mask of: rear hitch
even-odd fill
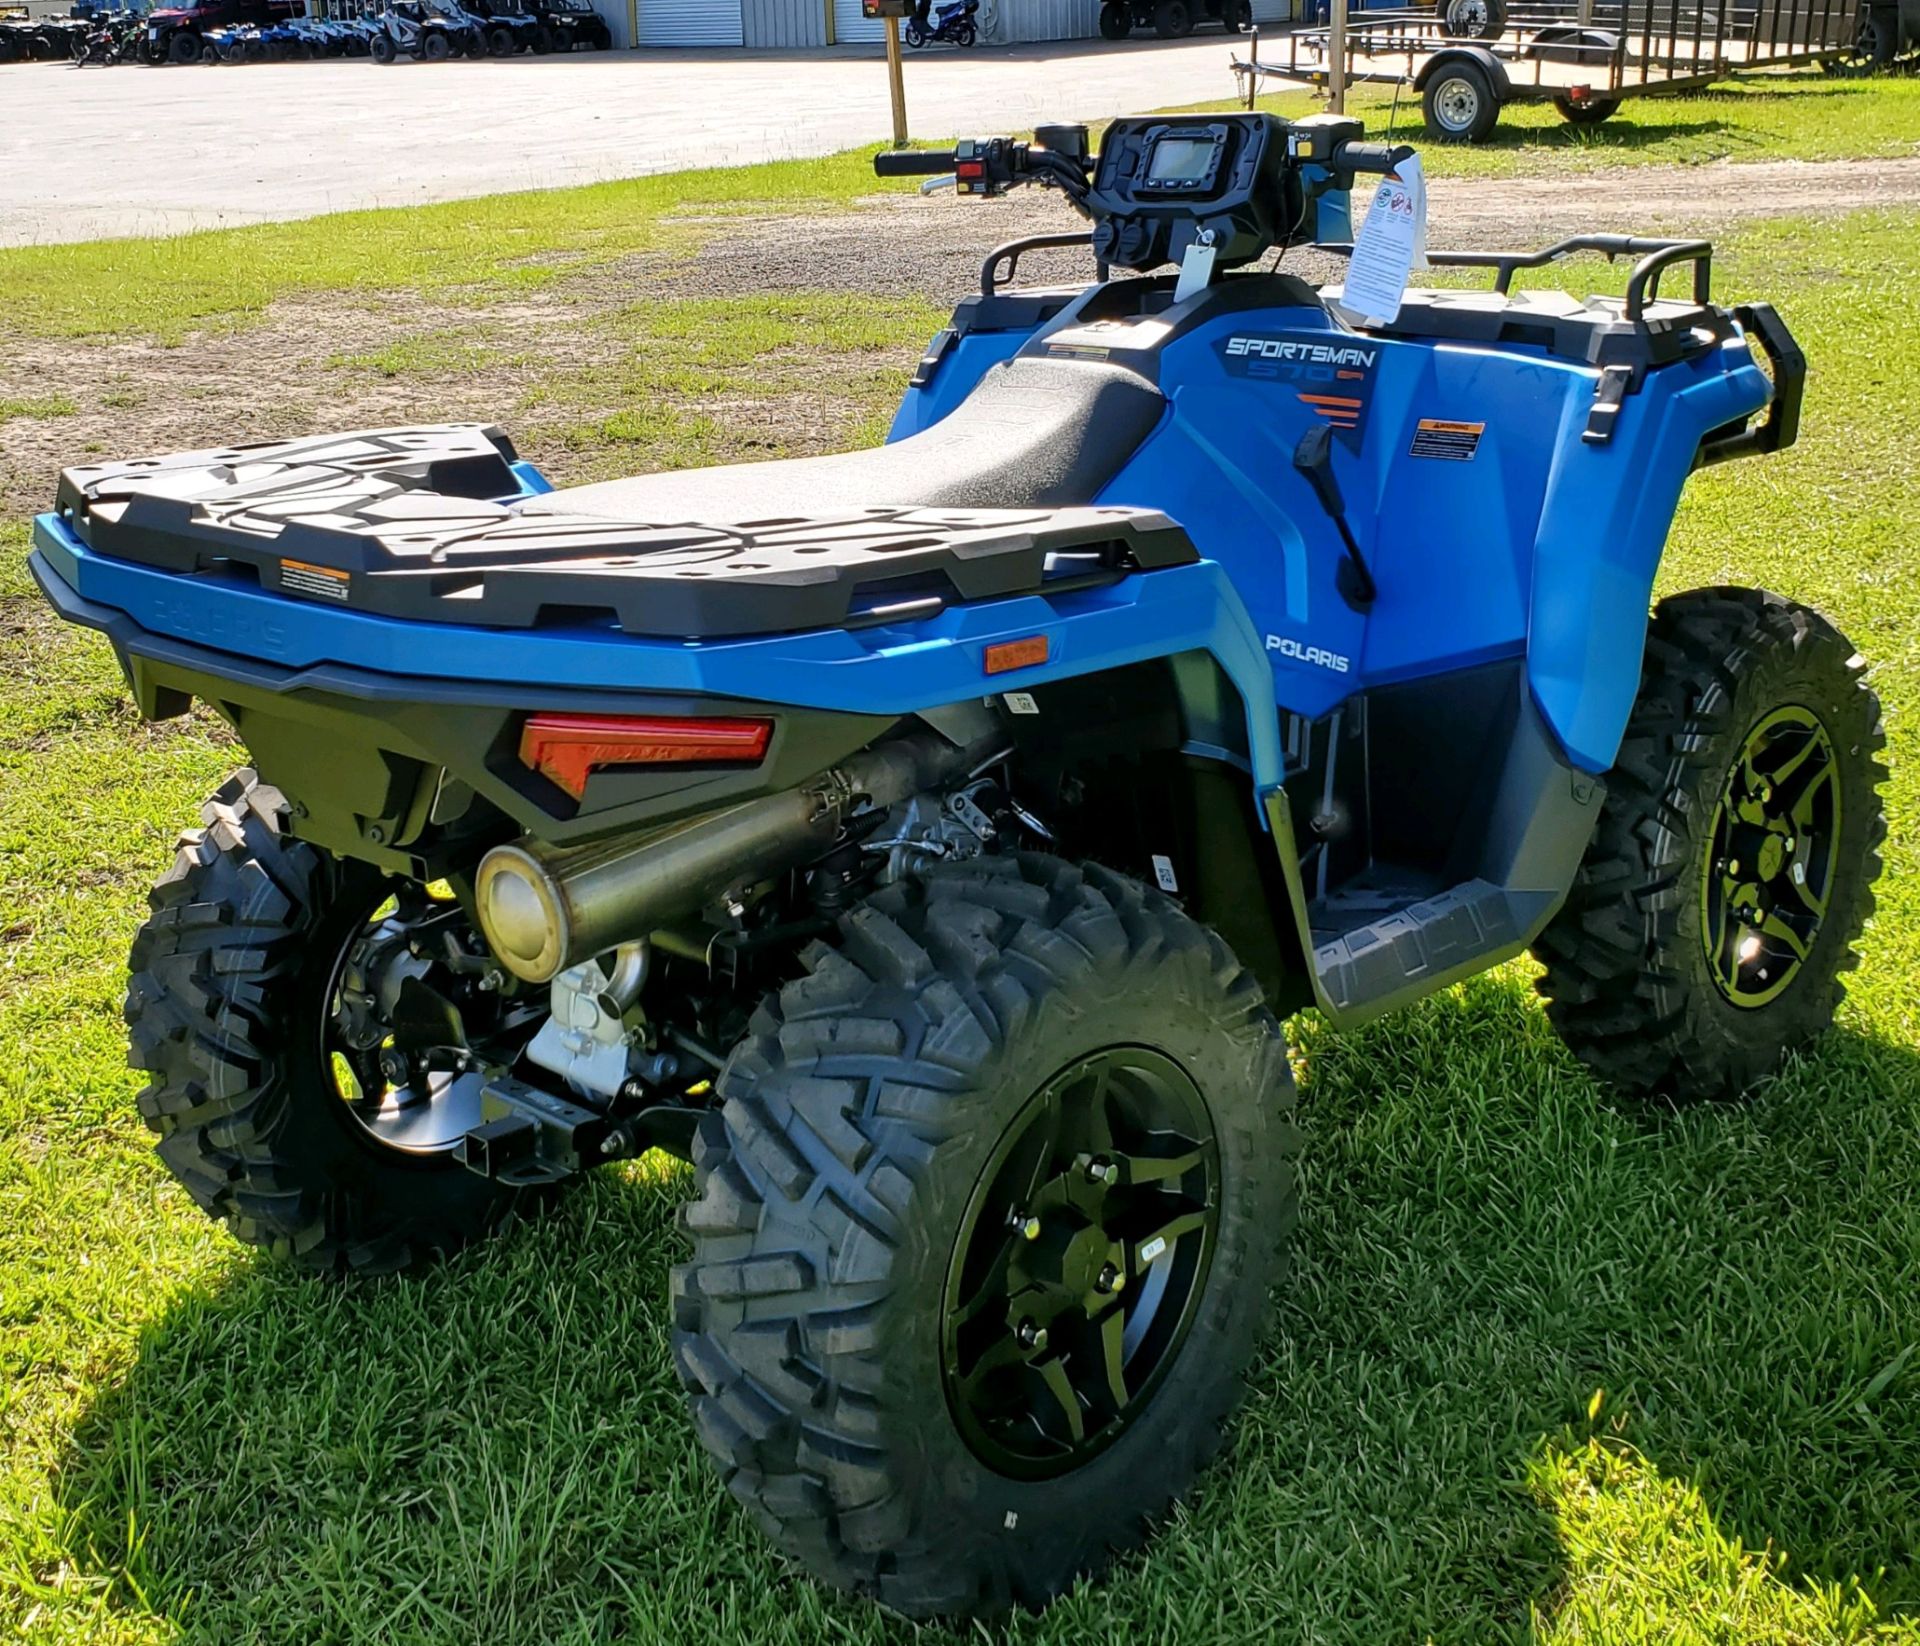
[[[482,1123],[467,1133],[454,1148],[455,1159],[485,1178],[518,1187],[555,1183],[577,1175],[594,1166],[635,1157],[655,1147],[682,1159],[690,1159],[694,1130],[704,1110],[679,1102],[656,1102],[621,1120],[509,1076],[499,1074],[488,1081],[481,1098]]]

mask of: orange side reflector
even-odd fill
[[[1015,640],[996,643],[986,647],[984,654],[984,672],[991,675],[1045,663],[1049,656],[1049,641],[1047,635],[1036,635]]]
[[[530,716],[523,728],[518,755],[523,763],[547,777],[575,799],[581,799],[592,771],[611,766],[757,762],[766,755],[773,722],[759,719],[675,718],[547,713]]]

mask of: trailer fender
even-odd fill
[[[1504,65],[1492,52],[1481,46],[1462,45],[1448,48],[1435,54],[1417,73],[1412,83],[1414,91],[1421,91],[1440,70],[1462,60],[1470,61],[1485,74],[1498,102],[1504,104],[1511,97],[1511,82]]]

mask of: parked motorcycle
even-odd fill
[[[936,43],[951,44],[961,48],[969,48],[977,44],[978,32],[976,17],[980,0],[949,0],[932,11],[930,27],[916,16],[907,21],[903,33],[906,44],[917,49]]]

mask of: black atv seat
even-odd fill
[[[659,473],[560,490],[521,505],[522,512],[586,514],[660,522],[736,522],[773,516],[874,508],[1051,508],[1089,504],[1154,429],[1167,405],[1159,390],[1128,370],[1089,361],[1019,358],[988,370],[976,391],[937,424],[890,445],[838,455]]]

